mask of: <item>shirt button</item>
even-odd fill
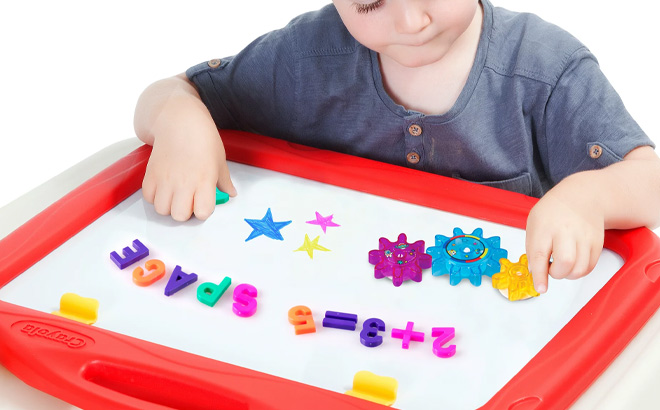
[[[207,64],[208,64],[208,66],[212,68],[216,68],[220,66],[222,61],[220,60],[222,59],[211,59],[213,60],[209,60]]]
[[[593,159],[598,159],[602,154],[603,150],[601,146],[597,145],[592,145],[589,150],[589,156]]]
[[[420,156],[415,152],[409,152],[406,157],[408,162],[412,164],[417,164],[420,160]]]
[[[421,126],[417,124],[411,124],[408,129],[409,133],[413,136],[418,136],[422,134],[422,130],[423,131]]]

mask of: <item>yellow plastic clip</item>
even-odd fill
[[[346,392],[345,394],[374,402],[380,404],[388,406],[392,406],[396,399],[398,384],[397,380],[391,377],[377,375],[368,371],[360,371],[355,374],[353,381],[353,389]]]
[[[53,314],[83,323],[91,325],[97,321],[99,304],[98,300],[91,298],[85,298],[73,293],[66,293],[61,297],[60,304],[60,310],[51,313]]]
[[[521,300],[539,296],[539,294],[534,288],[532,276],[528,268],[528,262],[526,254],[523,254],[517,263],[514,263],[505,258],[500,258],[501,272],[492,276],[492,284],[495,289],[500,289],[505,296],[511,301]]]

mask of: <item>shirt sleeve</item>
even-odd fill
[[[545,150],[547,154],[545,159],[548,172],[554,185],[570,174],[586,170],[599,169],[622,160],[627,153],[640,146],[655,146],[627,111],[620,97],[601,71],[597,59],[584,47],[573,53],[550,95],[546,108],[546,143]]]
[[[196,86],[202,100],[209,110],[218,128],[237,129],[277,137],[285,135],[292,121],[295,92],[294,47],[290,29],[286,27],[261,36],[235,56],[203,62],[188,69],[185,74]]]

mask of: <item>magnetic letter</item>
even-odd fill
[[[255,298],[257,297],[257,290],[254,286],[247,284],[240,284],[235,289],[233,293],[233,298],[236,303],[233,303],[232,309],[235,314],[242,317],[247,317],[251,316],[256,312],[257,306],[257,302]]]
[[[128,266],[144,258],[149,255],[149,249],[144,246],[138,239],[133,240],[133,245],[136,251],[134,251],[128,247],[123,248],[122,252],[125,258],[120,257],[117,252],[114,251],[110,253],[110,258],[121,270]]]
[[[197,290],[197,298],[200,302],[212,307],[213,307],[222,296],[231,284],[231,278],[225,277],[219,285],[209,282],[204,283],[199,286]]]
[[[164,263],[159,260],[153,259],[145,262],[145,267],[148,269],[149,273],[148,275],[144,275],[144,270],[139,266],[134,269],[133,274],[133,281],[136,285],[145,287],[151,285],[157,281],[163,278],[166,272]]]
[[[168,282],[166,286],[164,294],[167,296],[170,296],[198,280],[197,274],[193,273],[188,274],[182,271],[181,267],[177,265],[172,273]]]

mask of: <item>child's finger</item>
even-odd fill
[[[527,253],[529,269],[532,275],[535,289],[540,293],[546,293],[548,286],[548,275],[549,261],[551,249],[550,243],[543,245],[538,245],[535,241],[528,238]]]
[[[591,247],[589,243],[579,242],[577,245],[577,249],[574,266],[566,277],[568,279],[577,279],[585,276],[591,271],[590,267],[589,269],[591,257]]]
[[[591,246],[590,255],[590,259],[588,268],[588,272],[590,272],[595,268],[603,249],[603,245],[602,238],[600,238],[600,242],[596,242]]]
[[[142,187],[142,191],[144,199],[149,203],[153,204],[155,199],[156,185],[151,179],[146,176],[143,180]]]
[[[218,178],[217,187],[223,192],[227,193],[231,197],[235,197],[237,194],[236,188],[235,188],[231,179],[227,163],[224,160],[220,166]]]
[[[177,221],[182,222],[187,220],[191,217],[193,209],[193,193],[191,189],[181,187],[175,191],[172,197],[171,212],[172,218]]]
[[[529,267],[532,274],[533,281],[535,290],[541,293],[546,293],[548,286],[548,279],[549,257],[544,254],[537,253],[533,258],[528,260],[529,262]]]
[[[552,258],[552,265],[551,263],[548,274],[555,279],[561,279],[567,277],[572,271],[575,265],[577,250],[577,243],[573,240],[563,237],[559,237],[557,240],[553,241]]]
[[[587,250],[588,254],[586,256],[586,269],[583,273],[578,271],[571,279],[575,279],[583,277],[592,272],[596,265],[602,252],[602,244],[596,242],[589,245]]]
[[[172,195],[172,190],[167,186],[159,185],[161,186],[157,186],[154,195],[154,200],[153,202],[155,211],[161,215],[168,215],[171,213]]]
[[[194,195],[193,206],[194,210],[193,210],[195,217],[201,220],[206,220],[215,210],[215,184],[205,184],[199,187],[198,187]]]

